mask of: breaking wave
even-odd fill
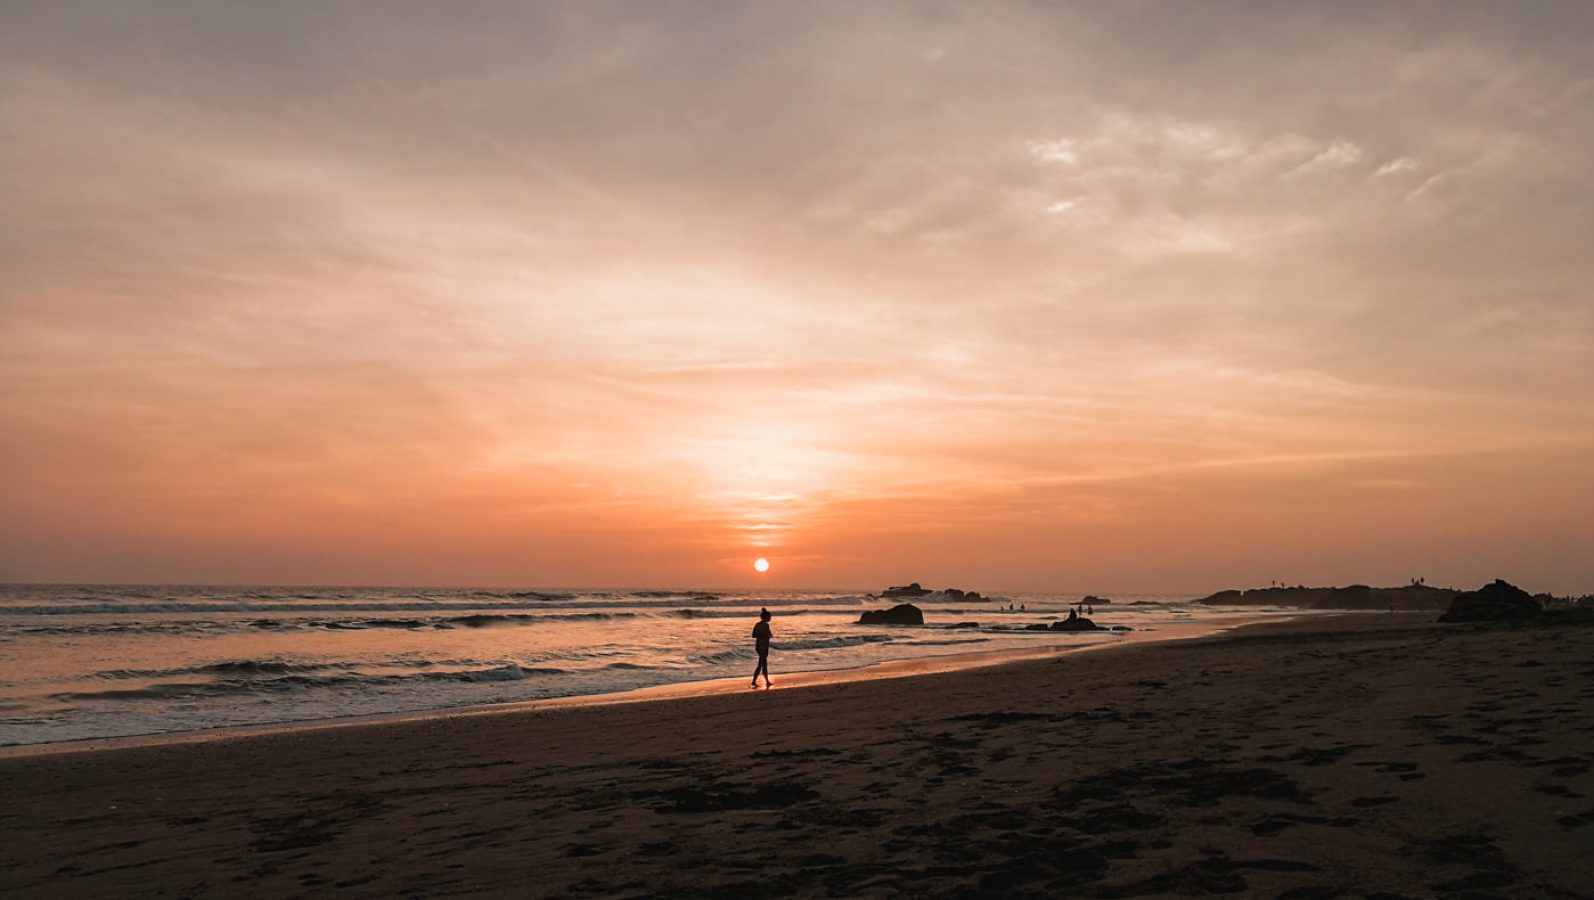
[[[249,673],[288,672],[265,678],[229,678],[221,680],[197,682],[167,682],[128,688],[110,688],[105,690],[60,692],[51,695],[54,699],[73,701],[104,701],[188,698],[287,692],[307,689],[399,685],[409,682],[453,682],[472,683],[518,681],[537,676],[553,676],[567,674],[568,670],[555,667],[526,667],[513,663],[484,669],[422,672],[411,674],[366,675],[351,671],[337,674],[317,675],[302,673],[311,670],[326,670],[334,667],[294,666],[284,664],[279,668],[266,663],[240,664],[229,669],[221,665],[192,668],[190,672]]]

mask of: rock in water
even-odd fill
[[[916,597],[921,597],[934,592],[929,589],[923,588],[917,581],[908,585],[888,587],[881,595],[882,598]]]
[[[1052,622],[1048,630],[1073,632],[1080,631],[1099,631],[1106,630],[1097,625],[1089,618],[1079,616]]]
[[[1475,591],[1462,593],[1454,597],[1447,611],[1439,617],[1438,622],[1519,621],[1536,616],[1542,611],[1542,604],[1526,592],[1502,580],[1498,580]]]
[[[911,604],[900,604],[889,609],[864,611],[856,624],[877,625],[922,625],[924,621],[922,610]]]

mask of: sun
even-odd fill
[[[769,570],[770,564],[768,560],[764,558],[759,558],[754,561],[753,566],[755,570],[761,573]]]

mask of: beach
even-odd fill
[[[775,689],[621,704],[536,709],[104,750],[51,753],[0,759],[0,894],[35,897],[292,895],[403,896],[1134,896],[1228,894],[1299,897],[1594,896],[1594,677],[1594,629],[1433,625],[1431,614],[1354,614],[1253,626],[1205,639],[1150,643],[944,673],[785,688],[774,656]]]
[[[987,599],[943,591],[916,597],[925,617],[922,625],[860,624],[862,614],[894,603],[857,590],[686,591],[654,588],[484,589],[210,586],[0,585],[0,656],[8,664],[0,679],[0,757],[12,746],[220,730],[234,731],[376,716],[394,717],[635,692],[696,692],[717,679],[734,688],[757,664],[750,629],[765,608],[774,616],[774,648],[783,672],[815,676],[954,657],[1008,658],[1217,630],[1247,621],[1302,614],[1298,609],[1276,605],[1209,605],[1175,595],[1126,594],[1102,605],[1103,627],[1123,630],[1051,631],[1083,599],[1079,593],[1030,593]]]

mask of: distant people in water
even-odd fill
[[[755,641],[755,647],[758,657],[758,663],[752,678],[752,688],[757,689],[760,673],[764,677],[766,689],[773,686],[768,674],[768,655],[772,633],[770,622],[772,616],[767,608],[761,608],[760,620],[753,628],[752,635]]]

